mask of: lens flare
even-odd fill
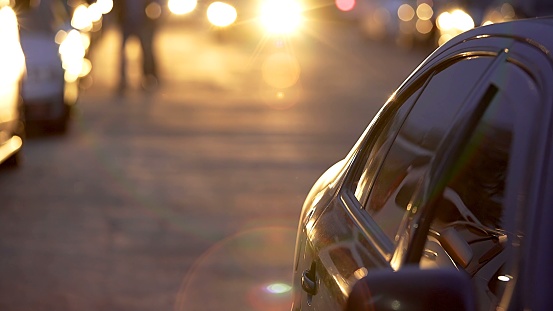
[[[296,235],[295,227],[262,227],[245,230],[224,239],[214,244],[195,261],[184,277],[178,291],[174,307],[174,311],[189,310],[240,310],[263,311],[276,311],[289,309],[292,302],[291,279],[283,279],[292,268],[290,260],[294,255],[294,242]],[[217,292],[217,299],[204,299],[206,292]]]
[[[266,286],[265,288],[268,293],[275,294],[283,294],[291,291],[292,287],[288,284],[282,283],[274,283]]]
[[[260,20],[264,27],[269,33],[278,34],[289,34],[298,29],[302,20],[302,10],[300,4],[294,0],[265,0],[262,4],[260,15]]]
[[[263,64],[262,69],[262,75],[265,82],[273,87],[283,89],[293,86],[299,79],[301,71],[298,61],[290,53],[278,52],[268,57]]]

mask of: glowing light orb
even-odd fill
[[[498,275],[498,280],[503,282],[507,282],[511,280],[512,280],[513,277],[509,275],[500,275],[499,277]]]
[[[298,29],[302,20],[302,10],[300,4],[294,0],[266,0],[261,7],[260,19],[265,29],[271,33],[280,34],[289,34]]]
[[[399,18],[403,21],[408,21],[412,20],[415,15],[415,10],[408,4],[402,4],[398,9],[397,14]]]
[[[168,7],[171,13],[178,15],[182,15],[190,13],[196,9],[197,5],[197,0],[169,0],[168,3]]]
[[[340,10],[345,12],[350,11],[355,7],[356,3],[356,1],[354,0],[335,0],[336,7]]]
[[[207,12],[207,16],[209,21],[214,25],[220,27],[225,27],[229,26],[234,23],[237,17],[237,12],[235,8],[231,5],[223,2],[214,2],[209,5]]]
[[[75,28],[79,30],[88,31],[92,29],[92,20],[87,6],[80,4],[75,10],[71,21],[71,25]]]
[[[274,283],[267,286],[266,287],[266,291],[273,294],[281,294],[286,293],[290,291],[292,287],[290,285],[283,283]]]

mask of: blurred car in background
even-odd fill
[[[25,117],[28,124],[42,127],[48,130],[62,133],[66,131],[72,110],[77,101],[79,90],[78,83],[83,71],[90,70],[90,62],[85,61],[86,50],[90,41],[88,35],[71,27],[71,16],[67,2],[60,0],[52,0],[30,1],[18,1],[17,9],[20,27],[20,38],[26,61],[27,75],[23,83],[22,95],[25,109]]]
[[[25,62],[19,39],[19,32],[16,14],[10,5],[10,1],[0,0],[0,163],[4,166],[16,166],[20,161],[20,155],[23,144],[24,130],[24,118],[20,95],[21,85],[25,69]]]
[[[553,72],[553,17],[521,20],[479,27],[466,32],[448,41],[429,56],[398,88],[372,120],[350,152],[317,180],[307,197],[301,211],[297,234],[293,273],[293,310],[551,310],[553,246],[552,242],[553,196]]]

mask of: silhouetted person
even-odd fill
[[[161,5],[160,0],[114,0],[113,12],[115,13],[120,26],[122,37],[120,56],[120,72],[119,91],[123,91],[127,86],[127,62],[125,51],[125,47],[127,42],[130,37],[134,36],[139,40],[142,52],[142,71],[143,75],[141,85],[146,90],[152,90],[158,86],[159,80],[155,54],[153,44],[155,35],[159,22],[161,14]]]

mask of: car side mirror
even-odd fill
[[[407,267],[394,272],[389,270],[381,271],[372,271],[365,277],[357,282],[349,296],[345,311],[382,311],[386,310],[393,311],[399,310],[422,311],[434,310],[467,311],[476,309],[474,290],[470,278],[466,273],[453,269],[436,269],[422,270],[417,267]]]

